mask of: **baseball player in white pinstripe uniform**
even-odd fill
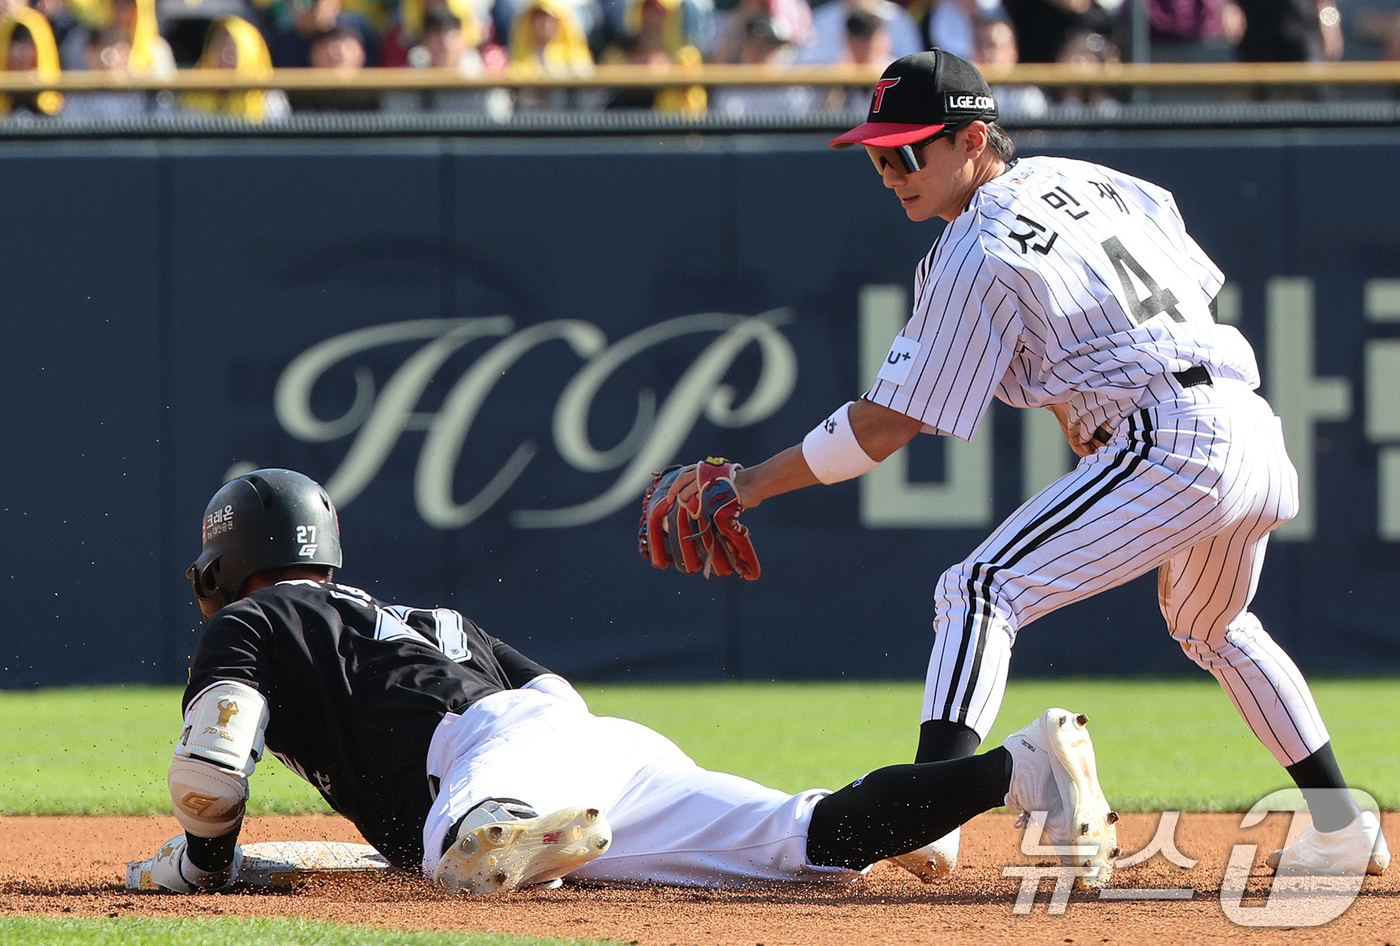
[[[867,122],[834,140],[832,146],[864,145],[878,172],[913,222],[939,217],[948,223],[915,273],[913,313],[870,390],[817,425],[802,443],[733,476],[742,508],[791,489],[846,480],[870,470],[921,431],[971,439],[994,396],[1013,406],[1051,409],[1081,460],[1073,471],[1033,496],[937,583],[934,645],[927,673],[918,761],[966,756],[987,736],[1002,701],[1010,654],[1018,633],[1036,618],[1157,569],[1162,614],[1188,656],[1218,679],[1249,726],[1307,794],[1316,827],[1283,854],[1289,866],[1306,872],[1382,871],[1390,858],[1374,814],[1361,811],[1346,788],[1317,707],[1299,670],[1249,611],[1270,531],[1297,513],[1296,474],[1285,452],[1279,420],[1256,393],[1259,373],[1251,346],[1236,329],[1216,323],[1211,310],[1224,276],[1186,231],[1171,193],[1100,165],[1046,156],[1015,160],[1013,143],[995,123],[997,103],[975,67],[939,49],[895,61],[877,85]],[[900,862],[931,879],[956,861],[955,836]],[[686,468],[671,491],[679,503],[692,504],[697,480]]]

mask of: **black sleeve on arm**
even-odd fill
[[[519,688],[534,678],[552,671],[522,654],[506,643],[483,632],[483,636],[490,644],[494,656],[504,672],[512,688]]]
[[[232,681],[248,684],[268,698],[270,692],[272,675],[268,666],[271,647],[270,638],[271,634],[266,617],[254,607],[243,607],[236,613],[222,612],[206,625],[198,643],[190,671],[189,681],[182,700],[182,712],[197,695],[210,685],[222,681]]]

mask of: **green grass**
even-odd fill
[[[22,918],[0,918],[0,946],[186,946],[392,946],[564,946],[602,941],[550,939],[479,933],[439,933],[398,931],[367,927],[357,927],[300,919],[163,919],[132,917],[114,919]]]
[[[638,720],[670,736],[703,766],[733,772],[791,792],[814,786],[838,788],[872,768],[913,759],[921,685],[913,682],[820,684],[780,683],[583,687],[593,711]],[[1107,682],[1083,680],[1011,683],[990,746],[1052,704],[1089,713],[1106,793],[1122,810],[1244,810],[1264,794],[1290,784],[1284,772],[1252,736],[1214,680],[1201,678]],[[124,687],[0,692],[0,812],[11,814],[105,813],[169,814],[165,772],[180,724],[178,687]],[[1353,785],[1371,791],[1385,808],[1400,808],[1400,730],[1375,708],[1387,706],[1397,689],[1394,679],[1314,680],[1314,693],[1332,731],[1336,752]],[[269,757],[253,777],[250,809],[255,813],[328,812],[316,792]]]
[[[0,719],[6,723],[0,734],[0,814],[169,814],[171,805],[164,778],[181,724],[179,687],[122,686],[97,688],[56,688],[30,692],[0,691]],[[312,788],[271,757],[257,769],[254,784],[256,811],[284,813],[314,813],[331,811]]]

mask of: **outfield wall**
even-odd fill
[[[796,441],[835,405],[859,394],[903,318],[913,271],[937,227],[909,224],[858,153],[829,153],[821,136],[653,139],[10,143],[0,150],[10,220],[0,239],[6,297],[0,380],[5,461],[0,467],[0,687],[183,679],[199,620],[182,573],[198,551],[202,506],[230,470],[289,465],[326,482],[341,505],[348,581],[401,603],[455,606],[560,671],[591,679],[920,677],[927,658],[934,580],[1030,491],[1072,461],[1050,414],[996,407],[971,446],[925,437],[866,479],[777,499],[748,514],[765,568],[757,583],[656,573],[635,554],[636,503],[652,469],[713,452],[753,462]],[[1022,149],[1100,160],[1172,188],[1193,232],[1231,279],[1220,308],[1254,342],[1301,477],[1304,513],[1273,542],[1255,610],[1308,671],[1377,672],[1400,670],[1395,604],[1400,564],[1400,207],[1394,132],[1212,133],[1026,136]],[[1023,629],[1014,660],[1018,674],[1161,672],[1189,667],[1164,633],[1151,576]]]

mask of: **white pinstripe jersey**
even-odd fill
[[[925,431],[971,439],[993,396],[1020,408],[1063,403],[1086,441],[1101,423],[1115,421],[1134,410],[1152,378],[1198,365],[1208,366],[1214,376],[1236,378],[1257,387],[1259,374],[1251,347],[1236,329],[1215,323],[1210,307],[1225,278],[1187,232],[1170,192],[1106,167],[1064,158],[1030,157],[977,190],[968,208],[947,226],[915,273],[913,316],[893,345],[868,399],[923,421]]]

